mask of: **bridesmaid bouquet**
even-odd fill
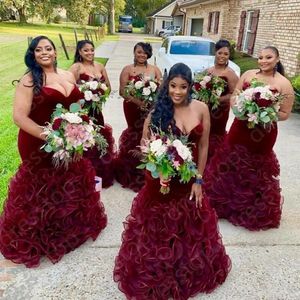
[[[100,82],[96,80],[91,81],[87,81],[81,80],[81,84],[78,85],[79,90],[81,91],[84,96],[83,102],[84,106],[88,108],[88,110],[93,109],[91,110],[99,112],[102,111],[103,104],[106,102],[108,97],[110,93],[110,89],[109,89],[104,81],[100,81]]]
[[[81,109],[79,104],[75,103],[70,105],[70,110],[65,109],[61,104],[57,104],[54,112],[51,117],[51,122],[46,125],[42,134],[46,136],[46,143],[40,148],[49,153],[53,152],[53,163],[56,168],[63,165],[67,168],[70,162],[78,160],[83,156],[83,152],[95,146],[96,146],[100,152],[100,157],[106,153],[106,149],[108,145],[106,140],[100,133],[100,126],[96,125],[90,120],[86,111]]]
[[[131,77],[128,83],[125,87],[125,95],[127,96],[131,96],[135,98],[138,98],[145,102],[145,103],[150,104],[154,103],[159,85],[157,81],[153,79],[149,76],[145,76],[141,74],[136,76]]]
[[[207,104],[211,105],[212,109],[216,109],[219,105],[219,99],[221,95],[224,91],[227,84],[225,80],[218,76],[213,75],[207,72],[203,72],[201,73],[196,73],[194,79],[194,83],[192,89],[192,98],[198,100],[205,102]]]
[[[265,127],[271,126],[273,122],[278,122],[278,113],[281,103],[283,99],[283,95],[279,93],[276,89],[272,89],[270,86],[258,81],[257,79],[253,79],[250,83],[245,83],[242,90],[236,97],[236,102],[233,108],[233,112],[237,119],[243,120],[247,120],[249,122],[247,124],[248,128],[253,128],[257,125],[261,125]]]
[[[140,147],[143,155],[142,164],[137,167],[140,169],[145,169],[151,172],[152,178],[159,178],[160,174],[164,180],[168,180],[172,177],[177,176],[179,177],[180,182],[186,183],[190,181],[192,177],[195,177],[197,173],[197,169],[196,165],[192,159],[192,153],[186,136],[182,136],[179,138],[171,133],[167,134],[159,130],[159,134],[154,134],[151,130],[151,135],[150,139],[145,141],[145,145]],[[160,192],[166,195],[170,190],[169,186],[161,186]]]

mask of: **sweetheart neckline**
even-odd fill
[[[48,86],[43,86],[43,88],[45,88],[53,90],[59,93],[66,98],[69,98],[72,94],[76,88],[76,84],[74,84],[74,86],[72,90],[68,96],[65,95],[60,91],[52,87]]]

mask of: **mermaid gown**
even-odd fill
[[[99,150],[95,147],[85,152],[84,156],[90,160],[96,172],[96,175],[102,178],[102,187],[106,188],[113,185],[114,177],[114,166],[113,162],[116,154],[115,151],[115,142],[112,133],[112,127],[104,122],[104,118],[102,112],[91,112],[88,114],[94,118],[94,122],[98,125],[104,126],[103,127],[100,132],[104,136],[108,143],[107,153],[100,158]],[[87,81],[96,80],[96,79],[82,72],[79,79],[79,85],[81,80]]]
[[[164,195],[159,192],[160,186],[159,179],[154,179],[147,172],[144,186],[133,201],[131,212],[124,223],[125,230],[122,235],[122,244],[115,262],[114,279],[118,284],[119,289],[126,295],[127,299],[144,300],[150,300],[187,299],[201,292],[209,293],[225,281],[231,266],[231,262],[225,251],[218,229],[215,211],[209,205],[207,199],[204,195],[201,209],[197,209],[194,201],[189,200],[192,182],[185,184],[180,183],[177,178],[173,178],[170,183],[170,190],[169,194]],[[189,135],[189,141],[194,143],[193,156],[197,161],[197,144],[202,132],[202,125],[198,124]],[[179,128],[176,133],[180,134]]]
[[[8,196],[4,205],[4,211],[0,218],[0,250],[4,257],[16,263],[22,263],[29,267],[38,266],[42,256],[46,256],[54,263],[58,262],[65,254],[73,250],[90,238],[95,239],[106,225],[107,221],[103,205],[99,198],[99,193],[95,191],[95,172],[89,160],[83,159],[70,164],[68,169],[60,168],[54,168],[52,164],[52,156],[39,148],[45,143],[20,129],[18,137],[18,147],[22,161],[17,172],[10,182]],[[41,126],[50,121],[50,117],[57,103],[62,103],[67,109],[72,102],[78,101],[81,97],[80,91],[75,86],[70,95],[66,97],[58,91],[49,87],[43,87],[39,95],[33,97],[33,101],[29,117]]]
[[[220,104],[216,109],[212,110],[211,106],[209,106],[210,117],[211,123],[209,141],[209,145],[207,163],[208,164],[210,160],[218,149],[222,144],[224,141],[226,134],[226,125],[229,117],[230,105],[229,101],[227,102],[220,102]],[[228,87],[228,83],[227,84],[224,91],[221,96],[223,96],[227,95],[229,91]],[[228,81],[226,77],[222,76],[221,77],[222,79],[226,80],[227,83]]]
[[[268,129],[258,126],[253,129],[249,129],[246,121],[235,119],[224,142],[210,162],[205,172],[205,181],[204,188],[212,206],[215,208],[219,218],[225,218],[235,225],[242,226],[250,230],[257,230],[278,227],[280,223],[282,200],[280,193],[279,179],[278,178],[280,171],[279,163],[273,150],[277,135],[277,123]]]
[[[140,163],[140,158],[138,154],[138,147],[141,141],[144,121],[147,115],[147,113],[139,109],[137,105],[131,102],[124,100],[123,104],[123,108],[127,124],[128,127],[122,133],[119,140],[119,149],[117,157],[115,161],[115,175],[116,179],[123,187],[132,189],[133,191],[137,192],[141,189],[144,184],[145,180],[145,176],[144,171],[136,168]]]

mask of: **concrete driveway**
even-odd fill
[[[300,299],[300,172],[299,168],[300,156],[300,115],[292,115],[288,121],[280,123],[278,140],[275,148],[281,165],[281,183],[285,200],[283,207],[282,223],[279,229],[270,230],[262,232],[251,232],[234,226],[225,221],[220,221],[219,225],[227,251],[232,260],[232,269],[225,283],[211,294],[207,295],[199,295],[192,299],[232,299],[236,300],[277,299]],[[132,200],[135,194],[129,190],[123,189],[116,182],[113,187],[103,191],[100,198],[104,202],[109,222],[107,227],[95,242],[90,241],[66,256],[58,263],[53,265],[46,260],[42,262],[40,267],[36,269],[27,269],[23,266],[17,266],[0,257],[0,294],[3,299],[52,299],[71,299],[102,300],[125,299],[124,295],[118,291],[117,285],[112,280],[113,263],[121,242],[122,222],[129,213]],[[126,126],[122,108],[122,100],[118,95],[118,78],[122,68],[133,61],[132,49],[136,42],[141,41],[149,36],[138,34],[120,34],[120,42],[109,42],[101,46],[96,52],[98,56],[108,56],[109,60],[106,67],[112,84],[113,90],[111,98],[105,107],[104,114],[106,122],[112,125],[116,141]],[[155,43],[153,48],[157,50],[159,44]]]

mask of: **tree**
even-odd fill
[[[142,26],[145,24],[146,20],[146,16],[166,4],[172,2],[171,0],[127,0],[126,2],[125,9],[125,13],[132,16],[134,20],[134,25],[137,26]]]
[[[6,8],[11,8],[16,11],[18,12],[19,19],[20,23],[27,23],[27,14],[30,7],[32,1],[30,0],[2,0],[3,6],[8,7]]]

